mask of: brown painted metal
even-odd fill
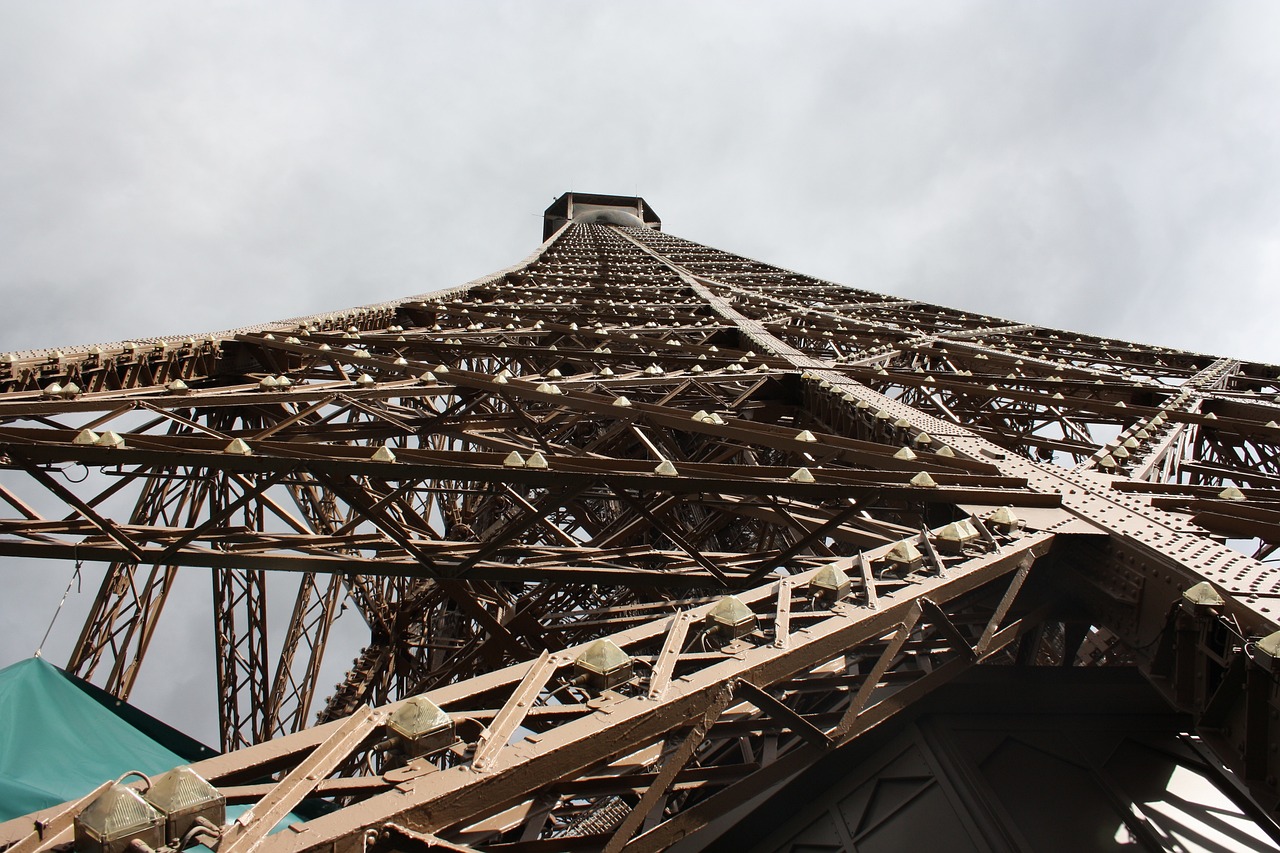
[[[33,853],[53,846],[70,844],[74,835],[74,821],[81,811],[109,789],[114,782],[109,779],[81,798],[54,808],[33,825],[28,835],[5,848],[10,853]]]
[[[1137,664],[1202,723],[1200,734],[1268,810],[1277,804],[1273,675],[1252,661],[1251,644],[1275,630],[1280,587],[1264,559],[1280,541],[1280,368],[1047,329],[842,287],[644,228],[572,223],[567,208],[547,242],[522,263],[454,290],[228,332],[0,358],[0,555],[107,562],[108,569],[68,666],[125,699],[158,636],[177,572],[211,568],[221,743],[239,750],[200,765],[213,780],[257,797],[249,783],[299,767],[363,703],[383,705],[424,690],[457,720],[464,748],[383,771],[383,783],[320,781],[307,790],[351,797],[338,812],[254,844],[301,850],[432,843],[511,849],[657,849],[700,827],[739,797],[767,790],[823,751],[815,731],[834,744],[864,732],[944,677],[974,664],[1018,659]],[[570,682],[574,651],[606,635],[636,659],[636,680],[615,694],[592,696]],[[320,709],[318,679],[334,619],[351,604],[370,627],[368,642]],[[1028,520],[1028,529],[1000,535],[976,519],[981,536],[955,556],[934,545],[937,528],[1006,505]],[[704,627],[705,611],[731,591],[753,610],[759,628],[728,646]],[[808,592],[805,579],[824,566],[839,566],[852,580],[851,598],[833,605]],[[1177,615],[1182,591],[1207,579],[1224,604],[1195,618]],[[288,620],[269,623],[267,578],[294,578]],[[341,758],[344,775],[381,766],[362,741]],[[885,555],[904,540],[921,549],[921,566],[903,573]],[[696,755],[660,760],[665,743],[698,744]],[[0,825],[0,846],[31,830]],[[703,715],[728,690],[722,713]],[[619,207],[649,215],[640,199]]]
[[[383,719],[377,712],[367,708],[343,721],[342,725],[247,811],[234,821],[222,836],[217,849],[223,853],[251,853],[259,848],[269,832],[282,820],[316,787],[317,783],[335,770]]]

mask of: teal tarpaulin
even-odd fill
[[[105,781],[113,780],[129,770],[139,770],[152,776],[188,761],[139,731],[81,689],[66,674],[40,658],[30,658],[0,670],[0,822],[85,795]]]

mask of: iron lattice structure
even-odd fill
[[[218,853],[359,848],[662,849],[773,787],[972,665],[1137,665],[1195,722],[1201,742],[1235,773],[1263,813],[1277,806],[1274,643],[1277,582],[1267,561],[1280,539],[1280,368],[1038,327],[841,286],[668,235],[640,199],[567,194],[548,211],[549,239],[522,263],[461,287],[347,311],[212,335],[9,355],[0,360],[0,555],[110,564],[67,668],[127,699],[148,653],[178,572],[193,566],[210,572],[223,755],[195,766],[233,801],[258,805],[223,835]],[[424,693],[454,719],[458,741],[445,751],[406,760],[385,751],[385,722],[405,697]],[[326,697],[317,676],[336,612],[358,607],[370,636],[339,687]],[[69,811],[0,826],[0,842],[41,850],[68,838]],[[600,637],[613,641],[631,666],[601,685],[577,660]],[[293,831],[265,837],[279,815],[316,796],[339,806]],[[267,620],[267,581],[295,596],[284,625]]]

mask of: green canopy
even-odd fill
[[[113,780],[131,769],[154,775],[190,760],[158,743],[87,692],[73,678],[40,658],[29,658],[0,670],[0,822],[85,795],[106,781]]]
[[[0,670],[0,823],[86,795],[106,781],[113,781],[132,769],[153,777],[177,766],[215,756],[216,752],[87,682],[66,673],[36,656]],[[325,803],[312,803],[297,810],[314,816],[329,809]],[[302,819],[290,813],[272,831],[277,831]],[[227,807],[227,819],[233,819],[248,808],[244,805]]]

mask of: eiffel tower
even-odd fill
[[[218,852],[385,849],[663,850],[890,722],[966,672],[1052,667],[1137,669],[1191,725],[1191,736],[1265,820],[1274,819],[1278,798],[1276,679],[1280,666],[1277,575],[1268,564],[1280,539],[1280,368],[1031,325],[842,286],[672,236],[643,198],[566,192],[545,212],[544,242],[523,262],[456,288],[233,331],[0,355],[0,556],[105,564],[107,570],[65,669],[126,700],[159,640],[179,572],[210,575],[221,755],[194,765],[230,802],[256,805],[219,833]],[[349,606],[363,618],[368,637],[336,689],[317,682],[335,617]],[[26,853],[66,842],[80,806],[0,826],[0,841]],[[316,798],[330,806],[290,831],[266,835],[283,815]],[[290,600],[268,619],[267,592]]]

